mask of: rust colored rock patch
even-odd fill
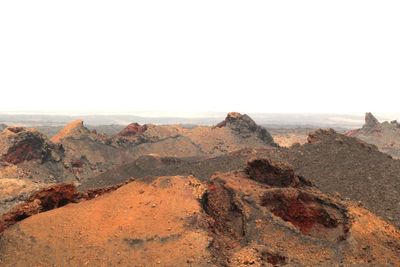
[[[29,200],[24,203],[17,206],[7,213],[2,215],[0,219],[0,233],[4,231],[8,227],[14,224],[35,214],[57,208],[65,205],[72,202],[76,199],[77,195],[76,187],[71,184],[58,184],[44,189],[37,192],[31,196]]]
[[[19,143],[14,146],[12,146],[4,156],[3,159],[7,162],[13,164],[18,164],[22,162],[31,160],[35,159],[39,159],[42,157],[42,153],[41,148],[43,144],[44,143],[39,140],[32,139],[30,140],[24,140],[23,142]]]
[[[137,123],[134,123],[130,124],[125,128],[117,135],[125,137],[135,136],[139,135],[143,133],[147,130],[148,126],[147,125],[143,125],[143,126]]]
[[[1,160],[10,164],[19,164],[26,161],[38,160],[41,163],[46,161],[59,159],[62,152],[61,148],[55,145],[48,140],[47,137],[34,129],[29,129],[21,127],[10,127],[0,133],[0,160]]]
[[[315,237],[335,241],[339,241],[345,239],[349,228],[350,228],[349,223],[348,216],[345,209],[335,204],[319,198],[310,193],[288,189],[284,190],[279,189],[271,191],[267,191],[263,197],[262,201],[262,205],[268,208],[274,215],[278,216],[284,220],[291,223],[299,229],[301,233]]]

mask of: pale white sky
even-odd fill
[[[187,1],[82,1],[39,1],[0,1],[0,111],[61,112],[108,112],[117,113],[147,111],[178,113],[218,111],[265,112],[400,112],[400,1],[297,1]]]

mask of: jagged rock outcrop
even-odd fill
[[[249,138],[252,134],[256,134],[259,138],[265,142],[270,145],[276,145],[273,140],[272,136],[268,132],[266,129],[258,125],[246,114],[241,114],[237,112],[229,112],[225,120],[215,126],[218,127],[227,127],[233,130],[237,134],[244,138]]]
[[[249,161],[246,169],[245,170],[248,175],[253,179],[259,182],[267,184],[271,186],[280,187],[296,186],[300,184],[300,180],[294,173],[293,167],[285,162],[272,160],[260,159],[254,159],[256,160]]]
[[[52,141],[56,143],[60,142],[62,139],[69,138],[77,137],[78,138],[84,135],[89,135],[91,131],[87,129],[84,125],[82,120],[75,120],[66,125],[63,129],[51,138]]]
[[[378,120],[372,115],[373,114],[369,112],[365,114],[365,123],[363,127],[363,129],[368,130],[370,130],[374,128],[380,124]]]
[[[42,134],[34,129],[28,129],[21,127],[9,127],[0,133],[0,161],[2,161],[11,164],[18,164],[27,161],[37,160],[39,163],[43,163],[47,161],[53,161],[57,162],[61,160],[62,154],[63,152],[61,147],[53,144]]]
[[[7,128],[7,125],[3,124],[0,124],[0,132]]]
[[[331,266],[339,264],[346,266],[395,266],[400,264],[400,233],[392,226],[355,204],[322,194],[319,190],[304,184],[281,186],[270,185],[269,180],[257,181],[248,174],[260,172],[260,166],[251,161],[246,171],[216,174],[207,182],[202,182],[192,176],[149,177],[142,181],[137,180],[109,193],[91,200],[69,205],[30,217],[5,230],[0,238],[0,265],[5,266],[65,265],[72,266],[96,265],[147,266]],[[274,173],[292,174],[287,165],[282,170],[268,159],[255,159],[267,166],[275,166],[275,168],[265,168],[264,177],[272,177]]]
[[[348,136],[355,137],[360,139],[368,143],[376,145],[382,152],[387,153],[392,156],[396,158],[400,158],[400,124],[395,120],[388,122],[386,121],[381,123],[370,113],[366,113],[365,119],[365,123],[362,128],[349,131],[345,134]]]

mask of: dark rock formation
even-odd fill
[[[369,112],[365,114],[365,123],[362,128],[361,130],[365,132],[370,132],[376,130],[376,128],[380,126],[380,122],[376,119],[372,113]]]
[[[33,129],[28,129],[21,127],[9,127],[0,134],[0,160],[12,164],[18,164],[26,161],[37,160],[41,163],[48,161],[60,161],[62,156],[62,149],[61,147],[50,142],[44,135]]]
[[[280,187],[295,186],[299,185],[299,178],[295,176],[294,172],[293,167],[284,162],[264,159],[256,159],[248,162],[248,166],[245,170],[248,175],[254,180],[272,186]]]
[[[256,124],[254,120],[253,120],[246,114],[243,115],[239,113],[235,112],[229,112],[225,120],[215,126],[218,127],[227,127],[231,129],[239,135],[244,138],[250,137],[254,133],[256,133],[258,137],[266,143],[272,145],[276,145],[274,142],[272,137],[268,131],[264,128]]]
[[[119,136],[128,137],[133,136],[137,136],[143,133],[147,130],[148,126],[147,125],[143,125],[143,126],[137,123],[131,123],[118,134]]]
[[[7,125],[3,124],[0,124],[0,132],[4,130],[6,127],[7,129]]]
[[[379,121],[372,115],[373,114],[369,112],[365,114],[365,122],[364,127],[366,128],[370,128],[368,129],[374,128],[374,127],[379,125]]]

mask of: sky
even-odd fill
[[[53,1],[0,1],[0,112],[73,113],[127,113],[144,112],[156,114],[188,114],[235,111],[259,113],[349,113],[371,111],[377,113],[400,112],[400,1],[283,1],[187,1],[101,1]]]

